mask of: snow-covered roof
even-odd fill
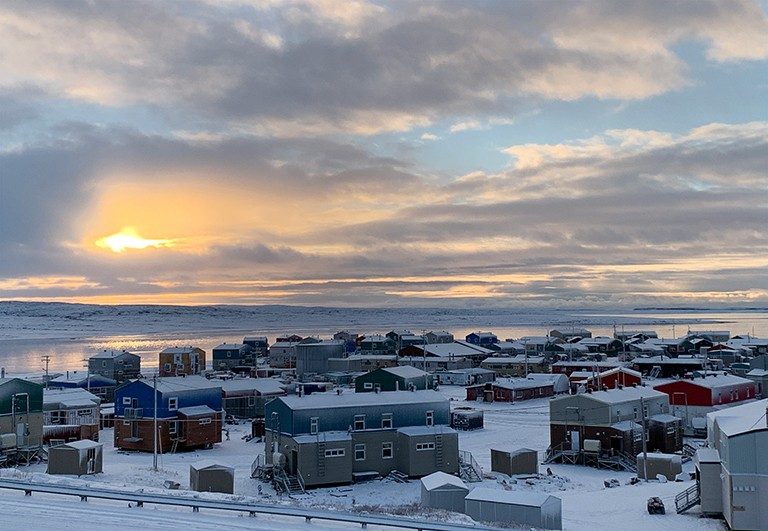
[[[511,390],[517,390],[534,389],[544,387],[552,387],[554,382],[548,381],[543,381],[531,380],[523,378],[511,378],[509,379],[498,379],[492,383],[493,386]]]
[[[202,460],[197,462],[190,464],[190,468],[195,470],[216,469],[224,469],[234,471],[234,468],[223,464],[217,463],[211,460]]]
[[[539,492],[517,491],[511,491],[481,487],[473,489],[466,497],[466,500],[491,502],[509,505],[514,505],[534,507],[541,507],[551,498],[560,499],[548,494]]]
[[[102,443],[96,442],[92,440],[86,439],[82,439],[84,440],[73,441],[65,444],[64,446],[77,449],[89,449],[103,446]]]
[[[213,350],[228,350],[237,349],[237,350],[241,349],[245,347],[245,345],[241,344],[232,343],[232,344],[227,343],[223,343],[213,348]]]
[[[197,406],[184,407],[178,409],[178,413],[188,416],[211,415],[218,413],[207,405],[199,405]]]
[[[450,343],[436,343],[424,345],[413,345],[413,347],[421,350],[425,350],[428,354],[439,357],[451,357],[474,356],[480,354],[491,355],[495,351],[463,341],[455,341]]]
[[[637,364],[671,365],[683,365],[700,366],[708,360],[701,358],[683,358],[685,357],[672,358],[665,356],[653,356],[651,357],[637,357],[632,360],[632,363]]]
[[[229,392],[248,391],[252,390],[262,394],[280,394],[284,392],[283,384],[277,380],[270,378],[237,378],[221,381],[220,386],[225,393]]]
[[[338,442],[351,440],[351,434],[347,431],[328,431],[313,435],[299,435],[292,438],[299,444],[307,444],[316,443],[318,440],[322,442]]]
[[[221,381],[210,380],[198,375],[191,376],[163,377],[157,379],[157,388],[161,393],[172,392],[179,392],[203,389],[216,388],[221,388]],[[148,386],[152,387],[153,383],[151,379],[140,380]]]
[[[405,435],[412,436],[430,435],[441,434],[443,435],[452,433],[456,433],[456,431],[449,427],[440,425],[432,426],[421,425],[419,426],[408,426],[400,428],[396,431]]]
[[[104,350],[92,356],[91,355],[91,359],[111,359],[119,356],[128,354],[131,355],[136,356],[136,354],[133,354],[125,350]]]
[[[670,422],[679,421],[680,418],[670,414],[657,414],[650,417],[650,420],[652,420],[665,423]]]
[[[637,386],[639,387],[626,387],[619,389],[615,389],[596,391],[578,396],[585,396],[609,404],[618,404],[626,402],[638,400],[641,398],[651,398],[668,397],[665,393],[661,392],[649,387]]]
[[[528,380],[543,381],[551,383],[555,383],[559,380],[565,380],[567,383],[567,376],[562,373],[529,373],[527,377]]]
[[[768,370],[760,369],[752,369],[746,374],[747,376],[758,377],[764,377],[768,376]]]
[[[89,377],[87,371],[70,371],[50,380],[49,384],[54,384],[68,383],[77,385],[86,384]],[[90,374],[90,378],[92,383],[95,381],[104,382],[110,385],[116,385],[116,381],[98,374]]]
[[[160,352],[162,354],[178,354],[191,353],[199,347],[185,346],[187,347],[170,347],[165,349]]]
[[[456,369],[445,371],[439,374],[449,374],[456,375],[460,374],[465,375],[490,374],[494,373],[492,370],[481,368],[483,367],[471,367],[473,368]]]
[[[459,478],[441,471],[438,471],[420,479],[422,484],[427,490],[434,490],[448,485],[469,491],[469,489],[465,483]]]
[[[605,336],[599,336],[591,338],[584,338],[577,343],[584,345],[606,345],[618,340],[613,338]]]
[[[714,412],[708,413],[708,419],[715,419],[719,428],[726,436],[730,437],[754,431],[765,430],[768,426],[768,419],[766,419],[768,404],[768,399],[756,401]]]
[[[586,367],[584,366],[601,368],[610,367],[625,366],[626,364],[622,362],[616,361],[558,361],[553,364],[553,367]]]
[[[643,429],[641,425],[633,421],[625,420],[611,425],[611,428],[624,432],[633,430],[634,431]]]
[[[514,363],[512,364],[522,363],[537,364],[542,364],[544,361],[544,357],[540,356],[526,356],[522,354],[519,354],[515,356],[508,357],[496,356],[487,358],[481,363],[488,365],[500,365]]]
[[[424,371],[409,365],[403,365],[401,366],[381,368],[380,370],[384,371],[399,377],[406,378],[414,378],[423,377],[428,374]]]
[[[695,460],[701,463],[720,463],[721,461],[718,450],[714,448],[706,447],[696,449]]]
[[[703,388],[714,389],[739,385],[754,385],[752,381],[746,378],[741,377],[729,374],[723,374],[721,373],[717,375],[713,374],[707,374],[706,377],[696,377],[692,379],[684,379],[674,383],[685,383]],[[666,385],[674,385],[668,383],[655,387],[662,387]]]
[[[260,341],[267,342],[267,337],[265,336],[245,336],[243,340],[244,341]]]
[[[668,454],[656,452],[647,452],[646,454],[649,461],[658,461],[677,462],[681,462],[681,456],[676,454]],[[638,460],[643,458],[643,454],[642,452],[636,455]]]
[[[298,344],[298,342],[277,341],[270,346],[270,348],[290,348]]]
[[[100,404],[101,399],[95,395],[82,388],[69,388],[65,389],[44,389],[43,396],[43,405],[50,405],[59,404],[63,407],[68,408],[90,408]]]
[[[432,390],[420,390],[418,391],[395,391],[375,393],[368,392],[364,393],[315,393],[303,396],[293,395],[278,398],[277,400],[282,400],[290,409],[299,410],[346,407],[356,407],[386,404],[415,404],[441,402],[448,401],[439,393]]]

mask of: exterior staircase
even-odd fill
[[[676,513],[680,514],[701,503],[700,487],[698,481],[697,483],[675,496]]]
[[[481,467],[475,460],[471,453],[467,451],[459,451],[459,475],[462,480],[469,482],[481,482],[483,479],[483,472]]]

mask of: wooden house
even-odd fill
[[[125,350],[104,350],[88,358],[88,368],[90,373],[100,375],[120,383],[139,377],[141,370],[141,357]]]
[[[501,356],[487,357],[480,363],[480,367],[488,370],[492,370],[498,376],[519,376],[523,377],[530,373],[546,373],[550,372],[550,366],[547,362],[545,356],[540,356],[523,354],[519,354],[515,356]]]
[[[70,389],[45,389],[43,395],[43,407],[44,415],[43,438],[44,444],[52,444],[52,441],[67,442],[86,439],[95,441],[99,441],[100,417],[100,409],[101,399],[95,395],[81,388],[74,388]]]
[[[599,372],[581,371],[572,372],[569,378],[573,390],[594,390],[615,389],[621,387],[638,385],[642,385],[642,375],[637,371],[624,367],[614,367],[614,368]]]
[[[217,346],[212,349],[212,366],[215,371],[233,371],[238,368],[243,367],[255,367],[255,359],[252,354],[249,346],[244,344],[236,344],[224,343]]]
[[[269,349],[269,345],[268,338],[264,336],[247,336],[243,338],[243,344],[249,347],[254,357],[258,358],[267,356]]]
[[[206,366],[206,352],[200,348],[188,346],[189,347],[173,347],[162,350],[159,355],[159,371],[158,375],[162,377],[175,376],[187,376],[199,374],[205,370]]]
[[[499,402],[515,402],[537,398],[554,396],[554,386],[552,382],[544,381],[531,380],[523,378],[509,378],[507,379],[497,379],[496,381],[478,385],[470,386],[466,388],[466,399],[472,401]]]
[[[114,399],[114,393],[117,383],[114,379],[108,378],[98,374],[88,374],[82,371],[67,371],[66,373],[50,380],[47,387],[49,389],[72,389],[77,388],[84,389],[100,398],[103,403],[111,403]]]

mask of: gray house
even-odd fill
[[[237,367],[246,367],[255,365],[255,361],[251,351],[251,347],[246,344],[233,344],[223,343],[213,348],[212,353],[212,366],[214,370],[221,371],[231,370]]]
[[[306,342],[303,341],[295,346],[296,354],[296,369],[297,377],[301,378],[306,374],[323,374],[329,371],[328,364],[329,358],[337,358],[343,356],[345,352],[346,344],[343,340],[324,340],[326,341]]]
[[[265,461],[289,477],[298,478],[308,487],[352,482],[359,479],[386,475],[393,471],[398,471],[408,476],[419,477],[438,471],[457,473],[459,469],[458,456],[458,433],[449,427],[450,419],[449,402],[436,391],[425,391],[370,393],[328,393],[299,396],[279,397],[267,403],[265,409],[267,428],[265,443]]]
[[[299,342],[285,341],[277,341],[269,347],[268,362],[271,367],[280,368],[296,368],[296,346]]]
[[[97,374],[116,381],[120,383],[140,377],[140,366],[141,358],[137,355],[124,350],[104,350],[89,358],[88,366],[90,374]]]

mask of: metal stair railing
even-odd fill
[[[680,514],[688,510],[696,505],[700,504],[701,500],[700,486],[698,482],[675,496],[676,513]]]

